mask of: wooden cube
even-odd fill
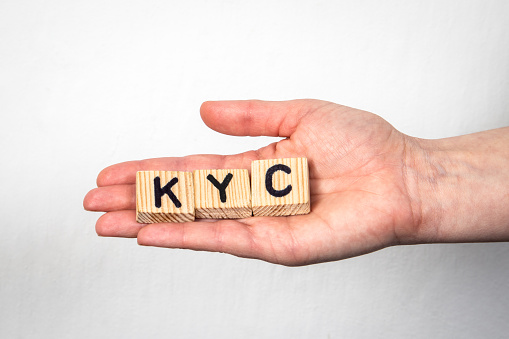
[[[171,171],[139,171],[136,175],[136,222],[143,223],[176,222],[186,222],[195,220],[195,210],[194,197],[193,178],[191,172]]]
[[[309,174],[307,158],[286,158],[284,159],[276,159],[253,161],[251,169],[252,195],[252,206],[254,216],[280,216],[306,214],[310,212]]]
[[[207,170],[195,170],[193,173],[194,179],[196,218],[229,219],[252,217],[250,182],[248,170],[242,169],[209,169]]]

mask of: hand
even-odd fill
[[[278,136],[287,138],[258,150],[235,155],[197,155],[180,158],[162,158],[116,164],[103,170],[97,178],[98,187],[87,194],[83,204],[87,210],[108,212],[97,220],[96,231],[100,236],[137,237],[139,245],[224,252],[243,257],[256,258],[283,265],[301,265],[336,260],[371,252],[385,247],[402,243],[410,243],[421,220],[420,210],[411,196],[413,189],[408,187],[407,168],[409,150],[414,147],[413,139],[397,131],[383,119],[373,114],[327,102],[311,100],[298,100],[285,102],[237,101],[204,103],[201,108],[202,119],[211,128],[221,133],[240,136]],[[214,168],[249,168],[252,160],[302,156],[308,158],[310,169],[311,214],[306,215],[283,217],[254,217],[238,220],[198,221],[187,223],[138,224],[135,220],[135,172],[142,170],[188,170]]]

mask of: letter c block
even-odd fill
[[[254,216],[281,216],[305,214],[310,212],[309,174],[307,158],[286,158],[284,159],[274,159],[253,161],[251,166],[252,186],[252,206]]]
[[[136,222],[143,223],[176,222],[184,222],[193,221],[195,217],[194,190],[192,173],[179,171],[140,171],[136,173]]]

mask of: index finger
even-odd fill
[[[254,151],[250,151],[234,155],[192,155],[184,157],[173,157],[157,158],[124,162],[107,167],[100,172],[97,179],[97,187],[115,185],[135,184],[136,180],[136,172],[148,170],[189,171],[200,169],[221,169],[225,168],[236,169],[250,169],[251,161],[259,159],[258,154]]]

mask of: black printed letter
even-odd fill
[[[291,192],[292,188],[290,184],[285,188],[281,190],[277,190],[273,187],[272,182],[273,176],[275,172],[280,170],[281,171],[285,172],[286,174],[290,174],[291,172],[291,168],[283,164],[276,164],[268,169],[266,173],[265,182],[265,186],[268,192],[273,196],[277,197],[281,197],[285,196]]]
[[[219,183],[215,177],[210,174],[206,178],[219,190],[220,194],[220,202],[225,203],[227,199],[226,196],[226,189],[230,182],[234,174],[228,173],[225,177],[222,183]]]
[[[175,177],[173,178],[162,188],[161,189],[160,178],[155,176],[154,181],[155,204],[157,208],[161,208],[161,199],[164,194],[167,194],[176,207],[179,208],[183,205],[181,203],[171,190],[171,187],[177,183],[179,178]]]

